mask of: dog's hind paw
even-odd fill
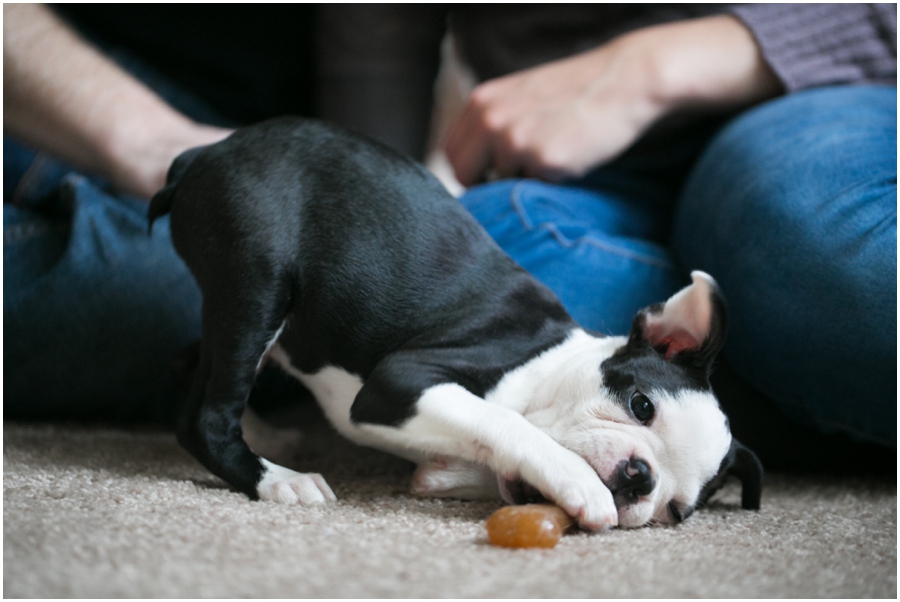
[[[266,471],[257,487],[257,492],[261,500],[289,504],[313,505],[336,501],[336,496],[320,474],[312,473],[299,473],[263,460]]]

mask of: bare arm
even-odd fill
[[[4,131],[35,147],[45,150],[82,169],[105,175],[119,190],[145,197],[152,196],[164,183],[169,164],[182,150],[223,139],[230,131],[197,124],[173,109],[146,87],[103,56],[42,5],[6,4],[4,8]]]
[[[591,168],[616,158],[660,119],[679,110],[722,111],[749,105],[779,93],[782,87],[763,58],[750,31],[737,19],[730,16],[716,16],[645,28],[624,35],[596,49],[486,82],[476,88],[458,121],[450,129],[445,143],[447,154],[461,184],[473,185],[492,167],[501,177],[521,174],[553,180],[583,174]]]

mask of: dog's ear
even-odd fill
[[[739,479],[742,485],[741,504],[744,509],[753,510],[760,510],[763,474],[763,466],[755,454],[733,437],[729,450],[721,462],[718,473],[706,484],[698,497],[697,507],[705,505],[712,496],[723,487],[728,477],[733,476]]]
[[[629,343],[634,344],[648,343],[667,359],[682,363],[690,364],[702,369],[708,369],[724,344],[726,324],[726,311],[724,299],[714,279],[704,272],[694,271],[691,275],[693,282],[666,301],[641,310],[634,320]]]
[[[759,510],[761,499],[763,472],[762,464],[754,452],[740,443],[737,439],[733,439],[729,454],[733,460],[726,474],[737,477],[742,482],[742,508],[752,510]]]

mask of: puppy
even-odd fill
[[[179,442],[212,472],[253,499],[306,504],[336,499],[321,475],[297,473],[256,456],[242,439],[241,417],[258,369],[268,356],[310,389],[337,430],[355,442],[389,451],[420,464],[412,486],[419,495],[500,496],[511,503],[536,494],[555,502],[588,530],[680,522],[733,474],[743,480],[742,506],[759,508],[762,472],[757,458],[733,438],[708,382],[709,369],[724,340],[725,306],[713,279],[695,271],[692,284],[665,302],[639,312],[628,337],[606,337],[586,332],[570,317],[554,295],[507,256],[454,198],[421,166],[378,143],[316,121],[282,117],[239,130],[220,143],[187,151],[172,164],[166,186],[151,200],[149,222],[170,211],[172,240],[203,292],[201,351],[196,377],[177,429]]]

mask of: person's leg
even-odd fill
[[[601,192],[577,186],[556,185],[529,180],[511,180],[480,186],[469,190],[460,200],[511,257],[555,292],[571,315],[584,327],[607,334],[627,334],[637,309],[666,299],[684,283],[665,248],[651,241],[659,236],[667,199],[636,199],[617,192]]]
[[[724,354],[735,370],[794,419],[827,432],[846,432],[858,440],[896,446],[896,377],[896,200],[896,88],[850,87],[815,90],[778,99],[747,112],[723,129],[707,148],[684,187],[675,219],[673,248],[681,266],[706,270],[718,280],[729,303],[729,332]]]
[[[28,194],[19,193],[20,205],[4,204],[4,417],[15,419],[93,419],[171,421],[178,398],[172,361],[182,347],[199,338],[200,293],[186,267],[176,255],[169,238],[167,220],[158,221],[148,236],[145,201],[112,197],[83,177],[69,172],[51,195],[38,203],[28,203]],[[35,167],[27,180],[35,184],[53,174]]]
[[[87,178],[48,156],[4,138],[4,418],[50,420],[68,419],[173,422],[181,395],[178,379],[189,374],[177,374],[172,363],[187,345],[199,339],[201,296],[193,278],[172,247],[167,216],[157,221],[148,235],[147,202],[114,193],[101,178]],[[201,121],[219,123],[223,120],[201,102],[129,56],[117,55],[116,59],[175,106]]]

